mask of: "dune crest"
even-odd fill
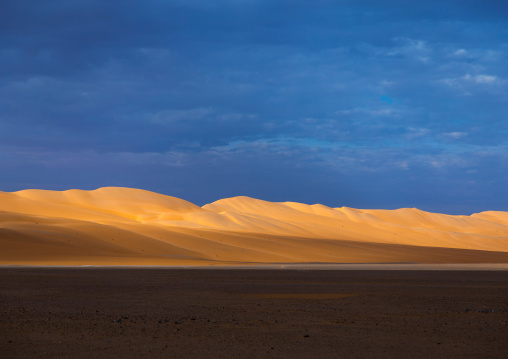
[[[487,262],[508,263],[508,213],[489,211],[466,216],[456,216],[427,212],[414,208],[391,210],[356,209],[345,207],[333,208],[318,204],[310,205],[292,202],[275,203],[242,196],[222,199],[201,207],[181,199],[139,189],[107,187],[91,191],[75,190],[62,191],[26,190],[15,192],[0,192],[0,263],[9,264],[65,264],[222,264],[290,262],[333,262],[337,263],[366,262],[476,263]]]

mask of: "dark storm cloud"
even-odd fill
[[[501,208],[508,171],[506,167],[508,70],[505,66],[508,10],[504,1],[431,1],[417,4],[405,1],[174,1],[6,1],[0,2],[0,165],[7,170],[0,180],[3,190],[40,187],[57,189],[114,185],[143,187],[201,203],[228,195],[246,194],[262,198],[365,207],[416,206],[429,209],[458,212]]]

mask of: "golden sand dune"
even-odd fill
[[[177,198],[137,189],[108,187],[90,191],[74,190],[64,191],[26,190],[12,193],[0,192],[0,263],[7,264],[224,264],[301,262],[358,263],[407,262],[432,263],[508,263],[508,213],[491,211],[465,216],[455,216],[426,212],[413,208],[393,210],[361,210],[344,207],[332,208],[318,204],[310,205],[291,202],[275,203],[244,197],[226,198],[201,207]]]

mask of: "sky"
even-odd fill
[[[290,201],[339,207],[396,209],[406,207],[451,214],[468,214],[488,210],[508,210],[508,1],[436,0],[421,2],[397,0],[86,0],[1,0],[0,5],[0,191],[14,191],[31,188],[54,190],[81,189],[90,190],[105,186],[135,187],[177,197],[201,205],[223,198],[241,195],[272,201]]]

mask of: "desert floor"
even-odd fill
[[[4,268],[0,268],[0,351],[2,358],[114,358],[137,357],[164,358],[392,358],[504,358],[508,356],[508,271],[404,270],[271,270],[227,269],[223,270],[114,268]]]

